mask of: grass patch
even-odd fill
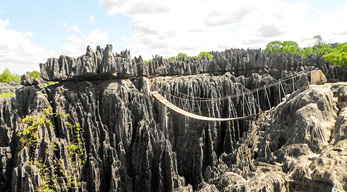
[[[46,87],[57,84],[59,84],[59,82],[57,81],[49,81],[49,82],[44,84],[45,86]]]
[[[2,93],[1,92],[0,97],[4,98],[8,98],[12,96],[14,94],[15,94],[16,91],[15,90],[11,92]]]

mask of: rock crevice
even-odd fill
[[[254,93],[249,91],[277,82],[281,78],[288,77],[314,69],[321,69],[329,82],[347,79],[345,70],[332,66],[320,58],[310,57],[306,59],[290,54],[269,54],[256,50],[244,50],[234,49],[213,53],[213,61],[208,58],[170,61],[158,56],[145,67],[142,58],[131,59],[129,50],[118,54],[112,53],[112,46],[108,45],[105,49],[98,47],[94,52],[89,46],[85,55],[77,58],[62,56],[58,59],[49,59],[46,64],[41,64],[41,74],[44,79],[61,82],[44,88],[30,86],[20,87],[10,98],[0,98],[0,191],[36,191],[40,189],[52,189],[57,191],[237,191],[346,190],[345,182],[347,178],[346,168],[346,110],[347,92],[345,83],[335,83],[320,85],[308,85],[310,77],[302,76]],[[177,106],[192,113],[212,117],[237,117],[273,108],[270,112],[249,119],[226,122],[207,122],[190,119],[171,111],[150,96],[152,90],[156,90]],[[30,116],[37,125],[32,133],[37,136],[29,147],[24,146],[21,133],[33,124],[22,120]],[[35,122],[44,115],[46,120]],[[231,95],[240,95],[237,97],[227,97]]]

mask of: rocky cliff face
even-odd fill
[[[13,85],[5,83],[0,83],[0,94],[3,93],[7,93],[12,92],[17,89],[21,88],[21,86],[17,84],[11,84]]]
[[[132,60],[130,56],[130,51],[125,50],[119,54],[114,54],[112,51],[112,45],[107,45],[104,49],[97,47],[95,52],[88,46],[85,54],[77,58],[66,56],[60,56],[59,59],[53,58],[48,59],[46,63],[40,64],[41,74],[42,78],[46,80],[53,81],[75,80],[98,79],[107,79],[113,77],[123,78],[127,77],[142,76],[147,74],[146,66],[144,66],[141,56]]]
[[[22,87],[10,98],[0,98],[0,191],[35,191],[49,189],[57,191],[246,191],[284,191],[291,190],[304,191],[321,189],[326,190],[346,190],[347,173],[345,173],[346,161],[346,118],[347,85],[343,83],[305,87],[308,79],[304,76],[284,82],[282,87],[276,86],[250,94],[250,90],[277,82],[278,78],[293,75],[300,71],[325,66],[328,82],[346,78],[346,72],[339,68],[333,67],[326,63],[317,64],[311,57],[312,65],[307,65],[308,59],[299,64],[293,64],[301,59],[290,55],[266,55],[258,51],[246,50],[230,50],[220,53],[214,53],[216,59],[211,62],[207,59],[184,61],[167,61],[159,57],[154,58],[148,69],[143,64],[141,57],[131,60],[129,51],[113,55],[111,45],[104,49],[98,48],[95,52],[88,48],[86,54],[76,59],[62,55],[59,59],[49,59],[47,63],[41,65],[42,76],[48,80],[60,80],[60,83],[43,88],[33,87]],[[260,111],[258,102],[263,110],[276,106],[272,111],[257,118],[227,122],[206,122],[186,118],[169,110],[151,97],[149,91],[158,90],[172,102],[182,108],[193,113],[213,117],[234,117]],[[260,63],[272,66],[278,61],[289,62],[284,69],[265,67],[253,68],[253,75],[249,71],[251,66]],[[219,98],[239,93],[239,97],[224,99]],[[245,64],[241,71],[235,69],[239,62]],[[190,76],[172,77],[167,75],[175,75],[195,74]],[[144,77],[148,75],[160,75],[157,77]],[[211,98],[205,101],[196,98]],[[293,88],[293,82],[300,81]],[[285,101],[281,101],[286,93]]]
[[[343,97],[347,84],[345,83],[327,85],[311,86],[307,89],[301,89],[297,91],[276,107],[273,113],[265,114],[252,124],[252,127],[239,142],[239,147],[232,154],[223,154],[219,159],[218,164],[207,168],[205,174],[205,182],[200,184],[199,191],[206,191],[212,189],[223,191],[347,191],[346,185],[347,177],[345,169],[347,161],[346,156],[346,141],[345,137],[346,123],[346,101]]]
[[[288,76],[294,72],[307,71],[314,69],[318,69],[322,70],[330,81],[346,81],[347,73],[341,67],[333,66],[327,62],[320,56],[304,58],[300,56],[287,53],[275,54],[263,52],[260,50],[229,49],[222,52],[212,52],[214,59],[212,60],[206,57],[199,59],[193,58],[189,59],[169,60],[157,55],[150,61],[148,66],[144,65],[142,57],[131,59],[130,52],[126,50],[118,54],[112,52],[112,45],[107,45],[105,49],[97,47],[95,52],[88,46],[85,54],[77,58],[62,56],[58,59],[54,58],[49,59],[46,63],[40,64],[41,73],[44,80],[56,81],[89,79],[90,80],[97,79],[118,78],[148,76],[160,76],[193,75],[207,73],[221,75],[226,72],[230,72],[235,76],[250,76],[254,73],[263,74],[270,74],[278,79]]]

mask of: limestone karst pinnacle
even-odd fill
[[[41,88],[37,86],[27,86],[19,88],[11,98],[0,98],[0,191],[35,191],[44,188],[60,191],[234,191],[317,191],[346,190],[347,142],[346,131],[347,83],[333,83],[347,80],[346,70],[331,65],[319,57],[310,57],[306,59],[295,55],[265,53],[258,50],[231,49],[220,52],[212,52],[214,59],[198,59],[169,61],[159,56],[154,57],[152,62],[145,66],[141,57],[131,58],[129,50],[119,54],[113,53],[111,44],[105,48],[87,49],[86,54],[76,58],[65,56],[49,59],[46,63],[40,64],[41,74],[45,80],[60,81],[56,84]],[[313,69],[321,69],[329,84],[305,86],[308,78],[301,78],[301,86],[294,82],[283,83],[283,88],[274,86],[267,92],[269,98],[265,98],[265,92],[260,92],[260,104],[263,109],[273,107],[272,111],[256,118],[227,122],[204,122],[188,119],[167,109],[152,98],[149,93],[151,84],[176,97],[183,97],[177,93],[182,93],[195,98],[217,98],[244,92],[276,82],[281,78]],[[246,103],[241,99],[236,98],[220,101],[209,101],[197,106],[187,99],[178,101],[174,103],[185,110],[210,116],[221,116],[242,115]],[[31,126],[29,122],[20,122],[26,117],[43,117],[47,108],[51,108],[54,114],[47,116],[47,121],[53,123],[41,124],[33,131],[37,137],[32,147],[23,149],[18,133]],[[254,110],[256,102],[254,94],[243,98],[247,102],[247,109]],[[288,94],[280,98],[278,93],[283,91]],[[173,103],[175,97],[168,97]]]

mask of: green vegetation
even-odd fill
[[[200,58],[206,57],[210,59],[211,60],[213,59],[213,55],[207,52],[200,52],[197,56],[191,57],[192,56],[187,56],[187,54],[183,53],[178,53],[178,55],[177,56],[169,57],[168,60],[176,60],[189,59],[193,58],[198,59],[202,59]]]
[[[189,59],[192,58],[186,55],[188,54],[182,53],[178,53],[178,55],[177,56],[169,57],[168,60],[176,60],[185,59]]]
[[[14,94],[15,94],[16,91],[14,90],[11,92],[2,93],[1,92],[0,97],[10,97]]]
[[[316,55],[320,55],[326,60],[330,62],[334,65],[340,66],[344,68],[345,69],[347,69],[347,43],[339,44],[338,43],[334,44],[329,44],[325,43],[320,35],[318,35],[314,37],[315,41],[315,45],[312,47],[300,48],[296,42],[292,41],[273,41],[269,43],[266,47],[265,51],[267,52],[278,53],[290,53],[300,55],[306,58],[307,57],[311,55],[316,56]]]
[[[0,82],[9,83],[11,83],[13,81],[17,83],[20,83],[21,77],[19,75],[11,73],[9,70],[10,69],[5,69],[1,75],[0,73]]]
[[[147,60],[145,60],[143,61],[144,65],[149,65],[149,63],[153,60],[151,59]]]
[[[13,81],[17,83],[20,83],[21,79],[20,75],[14,74],[16,73],[11,73],[9,69],[6,68],[0,76],[0,82],[7,83],[9,84],[10,83]],[[33,79],[35,79],[36,78],[41,80],[40,73],[39,71],[31,71],[33,72],[28,72],[25,74]]]
[[[331,52],[324,55],[323,54],[323,58],[329,61],[335,65],[337,65],[343,67],[345,69],[347,69],[347,44],[341,44],[335,47]]]
[[[183,53],[178,53],[177,58],[189,58],[187,59],[191,58],[186,55],[188,54]]]
[[[211,61],[213,59],[213,55],[207,52],[200,52],[198,56],[197,56],[194,58],[200,59],[205,56],[206,57],[210,59]]]
[[[41,182],[36,185],[36,191],[42,191],[42,192],[59,190],[57,191],[65,190],[61,188],[61,184],[65,183],[68,188],[75,189],[81,187],[80,176],[78,171],[84,166],[85,162],[83,159],[84,153],[84,142],[82,138],[83,130],[78,123],[73,123],[76,125],[73,125],[68,121],[69,115],[61,112],[57,113],[53,113],[52,108],[50,107],[45,109],[43,113],[39,115],[29,115],[22,119],[21,123],[25,128],[17,133],[20,139],[19,140],[22,146],[21,151],[17,154],[20,155],[24,150],[28,150],[29,160],[26,164],[29,166],[37,166],[41,180]],[[35,156],[35,151],[40,144],[41,138],[40,139],[39,129],[44,129],[46,128],[54,130],[55,128],[52,122],[53,117],[59,118],[64,121],[67,128],[71,130],[70,133],[71,135],[66,147],[67,151],[67,157],[70,159],[66,162],[72,162],[69,166],[64,165],[63,159],[56,157],[54,152],[59,150],[53,140],[53,138],[49,138],[50,143],[47,149],[46,147],[46,155],[44,158]],[[53,158],[54,168],[50,167],[47,163],[47,155],[51,156],[48,158]],[[68,167],[72,168],[72,170],[66,168]],[[69,121],[73,121],[71,117]],[[65,152],[63,151],[58,153]]]
[[[44,110],[44,114],[38,115],[39,116],[33,115],[29,115],[22,119],[21,123],[27,125],[27,126],[24,130],[17,133],[17,134],[20,138],[19,142],[20,141],[23,147],[20,152],[22,152],[26,149],[28,148],[37,147],[36,146],[38,139],[38,128],[44,128],[42,127],[47,126],[50,128],[54,128],[52,122],[47,118],[53,115],[52,108],[48,108]]]
[[[297,43],[293,41],[282,41],[284,42],[278,41],[271,41],[267,46],[265,50],[266,52],[279,53],[284,52],[289,53],[289,52],[294,54],[298,54],[298,53],[300,49]]]
[[[85,163],[83,159],[82,161],[82,157],[84,153],[84,147],[83,149],[84,143],[80,135],[84,133],[83,129],[81,128],[79,123],[76,123],[73,127],[74,137],[75,135],[75,141],[73,142],[68,143],[68,150],[70,158],[74,158],[78,159],[79,164],[83,165]],[[71,127],[71,124],[67,124],[67,125]]]
[[[45,87],[57,84],[60,82],[57,81],[50,81],[47,83],[45,83]]]
[[[38,71],[31,71],[33,72],[28,72],[26,73],[27,77],[31,77],[33,79],[38,78],[36,79],[42,80],[41,75],[40,77],[40,72]]]

